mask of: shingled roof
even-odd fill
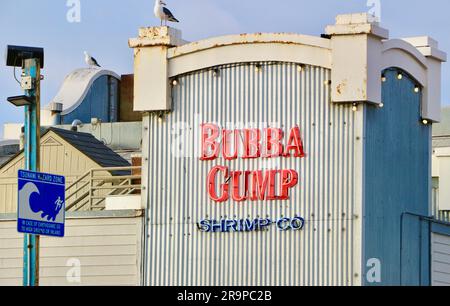
[[[52,131],[62,138],[91,159],[102,167],[127,167],[131,166],[130,163],[123,158],[92,135],[87,133],[78,132],[67,130],[52,127],[47,130]],[[119,175],[123,173],[121,173],[114,173]]]

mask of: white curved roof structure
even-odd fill
[[[98,79],[99,77],[107,75],[112,76],[120,80],[120,76],[112,71],[108,70],[93,68],[81,68],[83,69],[78,69],[67,75],[58,93],[55,97],[51,102],[54,103],[61,103],[63,106],[63,110],[62,115],[65,115],[71,112],[75,109],[82,103],[94,81]]]

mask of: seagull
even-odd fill
[[[85,60],[86,64],[90,66],[91,67],[101,67],[96,60],[96,59],[91,56],[90,56],[88,52],[84,51],[85,56]]]
[[[166,26],[167,25],[167,21],[175,22],[179,22],[174,16],[169,9],[166,8],[166,3],[161,0],[157,0],[155,1],[154,12],[155,16],[161,20],[161,26],[163,25],[163,21],[165,21]]]

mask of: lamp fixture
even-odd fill
[[[22,95],[18,96],[8,97],[7,100],[9,102],[17,107],[28,106],[32,104],[33,103],[33,99],[30,97],[25,95]]]

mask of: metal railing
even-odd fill
[[[439,201],[439,188],[433,186],[432,191],[432,211],[433,215],[436,219],[441,221],[450,222],[450,211],[440,210]]]
[[[140,173],[141,169],[140,166],[133,167],[116,167],[92,169],[80,177],[66,188],[66,211],[86,211],[105,210],[105,198],[136,194],[140,194],[142,186],[141,183],[141,174],[136,174],[136,172]]]

